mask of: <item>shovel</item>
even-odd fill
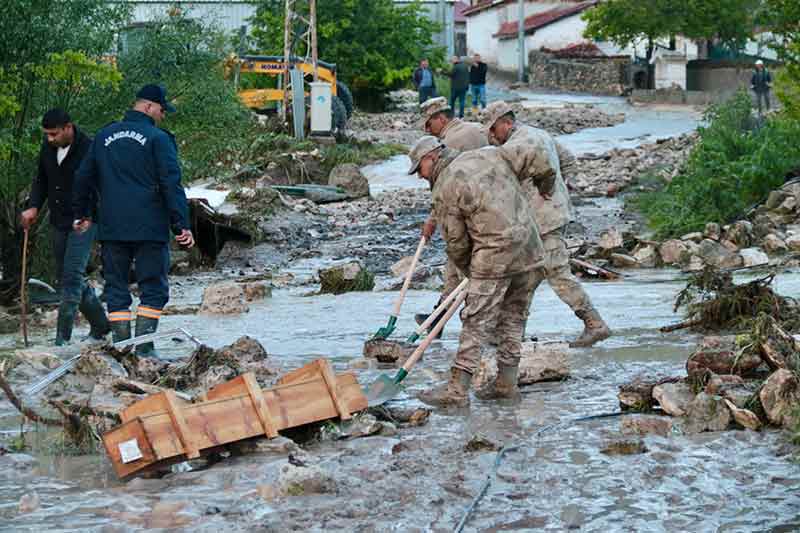
[[[425,237],[422,237],[413,258],[402,287],[394,306],[393,311],[389,318],[387,325],[379,329],[373,337],[373,339],[386,339],[394,332],[401,307],[410,284],[412,276],[416,268],[419,258],[427,240]]]
[[[407,344],[411,344],[415,343],[437,318],[459,294],[468,284],[468,278],[464,278],[460,283],[445,299],[428,317],[417,329],[406,341]]]
[[[383,374],[372,384],[366,392],[369,407],[380,405],[392,399],[400,392],[401,388],[400,384],[405,378],[430,344],[435,339],[452,316],[460,306],[466,297],[467,291],[462,289],[452,302],[446,313],[422,342],[409,357],[393,378]]]

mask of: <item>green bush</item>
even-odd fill
[[[710,108],[706,117],[709,126],[700,128],[700,138],[680,174],[660,191],[643,194],[633,200],[633,205],[643,212],[649,224],[661,238],[676,236],[702,229],[707,222],[729,223],[743,216],[751,206],[764,200],[770,191],[780,186],[789,171],[800,168],[800,150],[796,141],[800,136],[800,122],[785,116],[776,116],[759,125],[752,115],[750,95],[742,91],[726,103]]]

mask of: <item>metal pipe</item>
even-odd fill
[[[524,0],[518,0],[518,50],[519,54],[518,61],[518,82],[524,82],[526,77],[525,74],[525,55],[524,26],[525,22],[524,9]]]

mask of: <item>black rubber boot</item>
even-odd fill
[[[104,309],[91,286],[87,286],[84,292],[82,300],[78,310],[85,316],[90,325],[89,338],[93,340],[103,340],[107,334],[111,331],[110,325]]]
[[[110,327],[112,335],[112,342],[116,343],[119,342],[130,339],[131,335],[131,322],[128,320],[124,320],[120,321],[114,321],[110,322]]]
[[[77,305],[73,303],[64,302],[62,301],[58,310],[55,345],[58,346],[63,346],[71,340]]]
[[[157,329],[159,320],[157,319],[141,316],[136,317],[136,324],[135,333],[137,337],[140,336],[155,333]],[[135,354],[140,357],[160,359],[160,357],[154,347],[154,343],[152,341],[136,345]]]
[[[418,325],[422,325],[428,318],[431,314],[415,314],[415,320]],[[446,312],[446,309],[438,315],[436,319],[432,321],[428,329],[428,332],[432,331],[436,326],[437,324],[442,318]],[[444,327],[436,337],[438,339],[440,339],[444,331]],[[434,310],[441,304],[441,300],[434,306]]]

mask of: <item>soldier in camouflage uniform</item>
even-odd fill
[[[461,153],[444,146],[435,137],[426,136],[419,140],[410,153],[411,163],[409,174],[417,173],[432,184],[433,211],[445,241],[448,259],[469,278],[465,308],[461,311],[462,329],[459,346],[448,383],[442,387],[423,393],[419,398],[434,406],[468,406],[471,379],[480,362],[482,349],[493,337],[497,337],[498,378],[478,396],[486,398],[514,398],[518,396],[517,379],[522,337],[535,284],[539,278],[543,257],[543,249],[530,203],[523,194],[517,178],[497,148],[488,147]]]
[[[453,117],[453,112],[445,97],[430,98],[422,104],[420,108],[422,114],[421,125],[424,131],[436,137],[448,148],[462,152],[477,149],[488,145],[487,134],[481,125],[473,122],[469,122]],[[448,260],[445,270],[445,282],[442,292],[443,298],[456,288],[464,277],[452,263]],[[436,230],[436,222],[432,213],[424,225],[422,233],[429,241]],[[429,314],[418,314],[414,316],[418,324],[421,324],[428,318]],[[434,321],[429,328],[435,327],[437,321]]]
[[[562,175],[562,168],[571,169],[574,157],[545,131],[516,123],[510,106],[504,102],[493,102],[486,110],[486,124],[492,144],[499,145],[505,159],[519,178],[523,189],[532,205],[545,250],[545,272],[548,283],[561,300],[567,304],[584,323],[585,327],[581,335],[570,343],[570,347],[588,347],[609,337],[611,333],[608,327],[593,305],[589,297],[572,273],[569,264],[569,257],[564,238],[565,229],[571,218],[571,208],[569,194]]]

